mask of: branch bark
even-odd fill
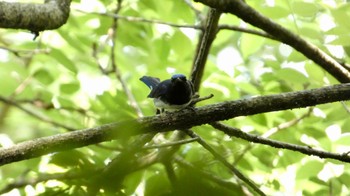
[[[98,127],[75,131],[36,139],[20,143],[11,147],[0,149],[0,165],[3,165],[14,162],[37,157],[50,153],[72,149],[115,139],[119,139],[135,135],[147,133],[164,132],[179,129],[186,129],[204,124],[230,119],[239,116],[244,116],[276,111],[312,106],[327,103],[341,101],[350,99],[350,84],[341,84],[315,89],[285,93],[274,95],[262,96],[233,101],[229,101],[205,106],[192,109],[183,110],[175,112],[129,120],[103,125]]]
[[[45,0],[45,4],[24,3],[20,3],[0,2],[0,28],[4,28],[25,29],[29,30],[33,32],[39,32],[45,30],[56,29],[65,24],[69,16],[70,7],[71,0]]]
[[[202,3],[206,5],[224,12],[227,12],[237,16],[246,22],[263,30],[274,37],[275,39],[280,41],[292,47],[303,54],[303,55],[312,60],[319,65],[339,81],[343,83],[350,82],[350,72],[347,70],[335,60],[324,52],[318,48],[282,26],[274,22],[268,18],[264,16],[258,12],[241,0],[223,0],[219,1],[215,0],[193,0]]]
[[[222,13],[215,9],[211,9],[208,14],[207,19],[204,30],[200,36],[200,41],[197,46],[194,63],[193,64],[191,76],[191,80],[194,86],[195,93],[196,92],[200,91],[199,90],[205,67],[207,58],[212,44],[216,36],[217,32],[218,25],[219,19]]]
[[[347,153],[339,154],[327,152],[322,150],[314,149],[310,147],[303,146],[292,144],[282,142],[262,137],[259,136],[246,133],[236,128],[230,127],[221,123],[215,122],[210,124],[218,130],[222,131],[226,134],[232,137],[240,138],[251,142],[263,144],[268,145],[272,147],[286,149],[303,153],[304,154],[310,155],[317,156],[321,158],[330,158],[335,159],[340,161],[349,162],[350,158]]]

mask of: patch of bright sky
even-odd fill
[[[313,115],[317,117],[325,119],[327,116],[322,110],[316,107],[315,107],[312,112],[313,112]]]
[[[279,182],[280,182],[282,187],[281,187],[284,193],[284,194],[289,195],[294,195],[295,189],[295,184],[296,172],[297,170],[295,165],[291,165],[287,167],[284,173],[279,173],[281,172],[276,173],[275,176],[278,176]],[[280,156],[282,156],[281,154]]]
[[[89,97],[93,98],[98,95],[102,95],[105,91],[107,91],[111,88],[112,84],[112,83],[109,77],[103,75],[101,76],[94,76],[90,74],[80,73],[78,74],[78,78],[81,83],[81,88]]]
[[[167,25],[161,24],[155,24],[155,27],[157,35],[163,36],[161,35],[166,34],[170,34],[170,35],[174,33],[174,29],[171,27]]]
[[[98,0],[81,0],[80,3],[75,4],[75,3],[70,6],[74,9],[81,10],[88,12],[105,12],[107,11],[105,5]]]
[[[242,57],[240,53],[236,48],[232,47],[226,47],[219,52],[216,59],[216,63],[218,67],[221,71],[223,71],[231,77],[235,76],[234,75],[234,67],[243,63],[244,62]]]
[[[0,48],[0,62],[7,62],[9,59],[9,52],[6,50]]]
[[[331,16],[327,14],[321,14],[318,18],[318,23],[319,25],[321,30],[326,32],[327,31],[331,30],[332,28],[336,27],[336,25]],[[333,56],[340,59],[345,57],[345,52],[342,46],[338,45],[334,45],[328,44],[324,46],[327,48],[327,49],[332,55]],[[327,43],[329,43],[336,39],[338,37],[335,35],[326,35],[325,38],[324,42]],[[335,7],[335,5],[332,4],[330,5]],[[328,2],[332,2],[334,1],[330,1]]]
[[[341,137],[341,127],[339,125],[335,124],[328,126],[325,131],[329,139],[333,142],[337,140]]]
[[[196,40],[198,34],[198,30],[197,30],[190,28],[180,28],[180,31],[184,33],[190,40]]]
[[[50,45],[56,47],[54,48],[59,48],[64,47],[70,44],[66,42],[66,40],[61,37],[57,32],[53,31],[46,31],[40,35],[43,42],[49,43]]]
[[[344,170],[344,164],[341,165],[335,164],[329,162],[327,163],[326,163],[324,167],[318,175],[318,178],[324,181],[324,182],[328,182],[329,180],[330,179],[334,177],[338,177],[343,174]]]
[[[305,134],[302,134],[301,139],[300,137],[300,141],[307,145],[312,147],[316,147],[320,146],[319,140],[318,142],[316,139]]]
[[[273,0],[265,0],[266,5],[271,7],[275,6],[275,1]]]
[[[301,73],[307,77],[308,77],[308,75],[305,69],[305,62],[301,61],[303,62],[283,62],[281,66],[283,68],[290,68],[295,70]]]
[[[11,139],[7,134],[0,134],[0,145],[5,148],[9,147],[14,145],[14,143]]]

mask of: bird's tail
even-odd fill
[[[139,79],[146,84],[150,89],[154,89],[160,82],[160,79],[158,78],[148,76],[144,76],[141,78]]]

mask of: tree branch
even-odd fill
[[[191,109],[183,110],[154,116],[122,121],[101,126],[47,137],[40,138],[20,143],[12,147],[0,149],[0,165],[6,164],[36,157],[50,153],[72,149],[115,139],[127,137],[138,134],[149,133],[164,132],[178,129],[179,130],[214,122],[230,119],[239,116],[244,116],[256,114],[304,107],[345,100],[350,100],[350,84],[340,84],[316,89],[285,93],[265,96],[261,96],[239,100],[224,102]],[[350,157],[346,157],[343,161],[350,162]]]
[[[223,157],[217,152],[206,142],[200,137],[192,131],[188,129],[187,130],[183,130],[191,137],[194,138],[198,138],[197,142],[201,145],[208,151],[219,161],[233,173],[241,180],[245,183],[257,193],[260,195],[265,195],[255,184],[255,183],[248,178],[242,173],[232,165]]]
[[[301,53],[308,58],[312,60],[319,65],[339,81],[345,83],[350,81],[350,74],[348,70],[347,70],[335,60],[317,47],[306,41],[299,36],[293,33],[287,29],[269,19],[258,12],[241,0],[223,0],[219,1],[215,0],[193,0],[199,2],[224,12],[228,12],[240,18],[246,22],[263,30],[274,37],[277,40],[289,45]]]
[[[238,186],[234,183],[228,180],[224,180],[221,176],[216,176],[209,172],[197,167],[190,163],[186,161],[186,160],[179,156],[176,156],[174,160],[177,164],[185,169],[189,170],[187,171],[195,172],[215,183],[220,186],[229,190],[236,189],[237,187]]]
[[[248,141],[268,145],[272,147],[286,149],[303,153],[304,154],[317,156],[321,158],[330,158],[345,162],[350,162],[350,155],[349,157],[347,153],[340,154],[332,153],[320,150],[310,148],[310,147],[301,146],[293,144],[286,143],[261,137],[259,136],[249,134],[242,131],[238,129],[224,125],[224,124],[216,122],[210,124],[217,129],[222,131],[228,135],[234,137],[240,138]]]
[[[202,77],[204,72],[206,61],[212,44],[215,38],[216,37],[218,24],[221,13],[217,10],[215,9],[211,9],[207,17],[206,26],[204,32],[201,34],[200,41],[197,46],[197,48],[195,58],[192,69],[191,78],[192,84],[193,82],[195,92],[198,92],[201,82]]]
[[[45,4],[23,3],[18,3],[0,2],[0,28],[28,29],[33,32],[38,32],[51,29],[56,29],[65,24],[69,16],[70,6],[71,0],[45,0]]]
[[[50,119],[45,116],[39,114],[26,108],[19,104],[17,102],[10,99],[5,98],[1,96],[0,97],[0,102],[2,102],[15,107],[33,117],[39,120],[53,125],[59,127],[61,127],[70,131],[76,130],[75,129],[65,124],[64,124],[57,122],[54,121]]]

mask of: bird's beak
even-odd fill
[[[180,78],[176,78],[176,81],[181,82],[183,80]]]

